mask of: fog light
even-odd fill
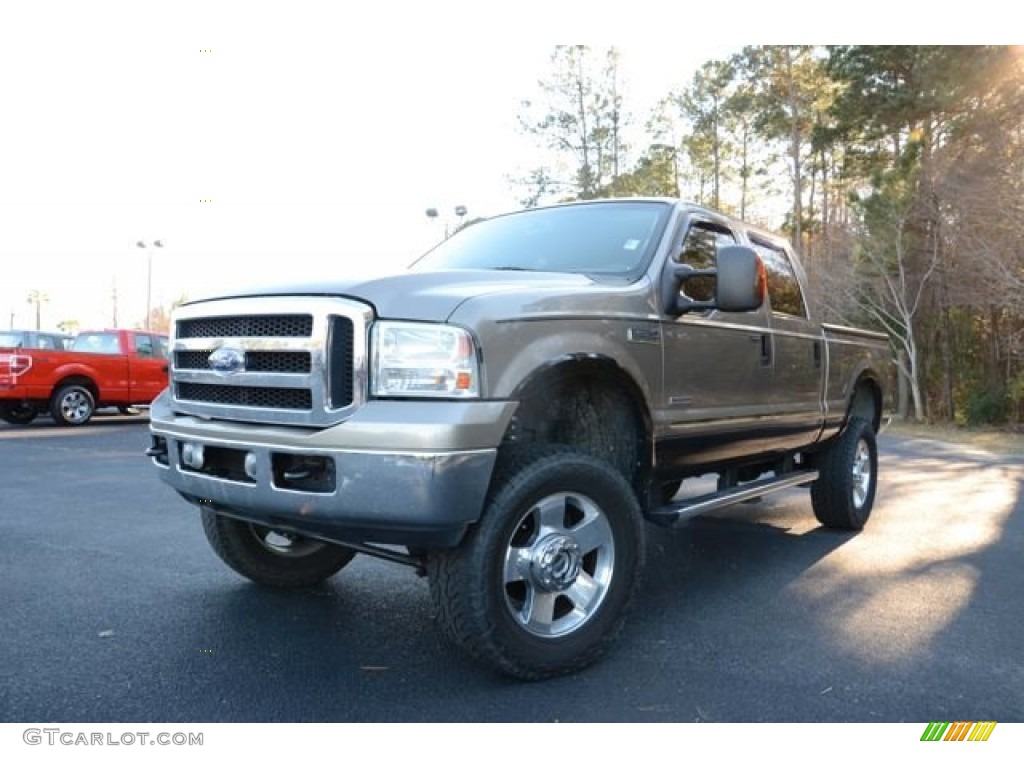
[[[182,445],[181,454],[182,460],[188,467],[198,470],[203,467],[205,458],[203,444],[187,442]]]
[[[244,462],[244,470],[247,476],[253,480],[257,480],[257,459],[256,454],[252,452],[248,452],[245,457]]]

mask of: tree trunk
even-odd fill
[[[801,139],[799,125],[800,114],[795,94],[792,53],[790,46],[784,46],[787,100],[790,111],[791,133],[791,158],[793,165],[794,195],[792,213],[793,221],[794,245],[801,254],[803,252],[802,231],[802,182],[800,156],[800,149]]]
[[[908,368],[906,352],[901,349],[898,353],[897,403],[897,415],[899,419],[906,420],[909,414],[909,403],[908,378],[903,371]]]

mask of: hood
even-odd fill
[[[231,293],[189,302],[233,298],[307,295],[351,298],[372,305],[378,318],[440,322],[448,320],[458,307],[467,300],[489,294],[525,291],[536,291],[542,293],[579,291],[595,285],[594,281],[584,275],[563,273],[480,270],[448,270],[435,272],[410,271],[389,276],[345,281],[325,281],[255,287]]]

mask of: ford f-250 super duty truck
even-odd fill
[[[303,587],[328,579],[360,552],[414,566],[427,576],[441,630],[472,655],[517,678],[536,679],[579,669],[597,659],[622,625],[644,557],[644,521],[673,526],[696,514],[796,486],[809,487],[814,514],[825,527],[857,531],[866,523],[874,501],[877,473],[876,435],[891,405],[894,372],[885,335],[822,324],[810,317],[801,265],[786,241],[715,212],[672,200],[632,199],[578,203],[513,213],[477,223],[443,242],[402,274],[361,281],[322,282],[248,292],[184,305],[173,315],[171,385],[151,406],[151,457],[162,478],[200,510],[205,533],[217,556],[239,573],[266,586]],[[682,480],[711,473],[718,475],[717,490],[693,496],[679,491]]]
[[[146,405],[168,386],[167,336],[142,330],[106,329],[79,333],[67,349],[29,349],[0,347],[0,420],[19,425],[28,424],[40,413],[48,410],[56,423],[65,426],[82,426],[90,420],[98,408],[112,406],[127,414],[134,405]]]

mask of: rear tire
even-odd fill
[[[56,392],[51,401],[51,415],[56,423],[63,426],[80,426],[86,424],[93,416],[95,409],[95,400],[90,390],[82,384],[71,384],[62,387]]]
[[[35,405],[18,403],[16,404],[0,404],[0,419],[12,425],[26,425],[33,421],[38,414],[38,410]]]
[[[825,527],[844,530],[861,530],[869,518],[875,497],[877,482],[877,448],[875,435],[871,423],[862,418],[854,418],[849,423],[843,433],[821,452],[818,460],[819,478],[811,486],[812,504],[816,518]]]
[[[222,561],[242,576],[262,585],[280,588],[299,588],[315,586],[330,578],[348,564],[356,554],[354,550],[226,517],[202,508],[201,513],[204,532],[212,548]]]
[[[480,521],[457,549],[432,553],[426,566],[437,620],[443,632],[472,656],[510,676],[526,680],[536,680],[577,671],[595,662],[608,648],[622,628],[644,557],[643,519],[636,495],[623,477],[604,461],[563,448],[527,446],[525,450],[514,450],[499,458],[487,505]]]

